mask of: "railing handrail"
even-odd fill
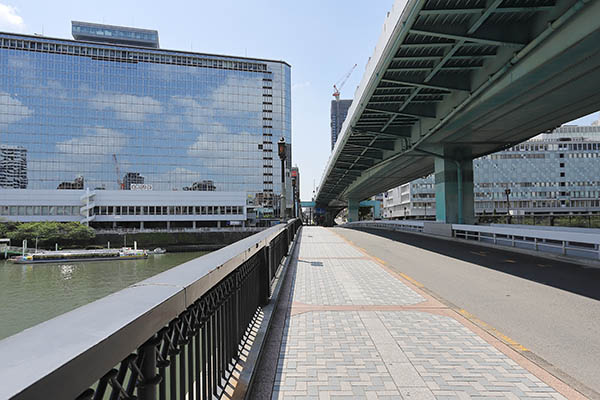
[[[396,220],[392,221],[376,220],[378,221],[359,221],[349,222],[344,225],[354,225],[364,223],[375,224],[380,223],[394,225],[408,226],[412,226],[423,227],[424,223],[423,221],[400,221]]]
[[[75,398],[90,385],[89,378],[101,376],[116,365],[136,349],[239,266],[270,243],[272,239],[290,226],[291,221],[286,224],[277,225],[218,250],[185,263],[112,294],[49,320],[0,341],[0,351],[3,361],[0,367],[2,382],[0,386],[0,398],[11,398],[18,395],[22,398],[32,398],[30,393],[39,393],[40,387],[47,388],[52,392],[44,392],[47,398]]]
[[[540,239],[575,242],[600,245],[600,236],[595,231],[587,233],[583,232],[575,232],[567,230],[552,230],[529,228],[525,228],[521,226],[515,227],[478,225],[458,224],[452,224],[452,231],[468,231],[504,235],[517,236],[521,236]],[[345,224],[348,225],[355,225],[359,224],[370,225],[383,224],[387,225],[424,226],[424,221],[358,221]]]
[[[491,223],[485,225],[500,227],[523,229],[544,230],[548,231],[563,232],[575,232],[591,234],[600,234],[600,229],[598,228],[577,227],[557,226],[534,225],[518,224],[509,224]]]
[[[505,235],[518,236],[522,236],[540,239],[574,242],[593,244],[600,244],[600,236],[596,233],[587,233],[564,231],[551,231],[539,229],[512,228],[493,226],[468,225],[464,224],[452,224],[452,230],[467,231]]]

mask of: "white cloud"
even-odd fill
[[[110,154],[118,153],[120,149],[126,146],[127,139],[125,135],[114,130],[102,127],[86,128],[83,135],[56,144],[56,147],[59,152],[75,155],[84,155],[87,157],[99,157]]]
[[[159,120],[160,116],[163,112],[163,107],[160,102],[149,96],[138,96],[126,94],[110,94],[104,93],[98,95],[92,99],[91,107],[100,110],[112,110],[116,112],[118,117],[121,119],[133,122],[142,122],[152,115],[157,117],[150,119]]]
[[[0,30],[16,31],[21,32],[24,30],[25,26],[23,18],[17,14],[17,9],[14,7],[0,3]]]
[[[10,124],[21,120],[31,115],[33,111],[23,104],[17,99],[4,92],[0,92],[0,123]]]

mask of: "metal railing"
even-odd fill
[[[219,250],[193,260],[108,296],[0,341],[0,351],[3,361],[0,365],[0,399],[94,399],[211,399],[222,394],[263,306],[269,302],[272,279],[301,225],[300,220],[295,220],[270,228]]]
[[[600,235],[592,228],[589,233],[558,228],[552,229],[542,229],[514,227],[465,225],[452,224],[453,237],[469,240],[476,240],[482,242],[525,249],[562,255],[600,260]]]
[[[422,232],[424,225],[424,221],[412,220],[394,220],[390,221],[362,221],[350,222],[343,225],[345,227],[356,227],[371,228],[375,228],[398,231],[405,231]]]
[[[479,225],[451,224],[452,237],[468,240],[475,240],[480,242],[566,256],[600,260],[600,235],[597,229],[577,228],[512,226],[508,225],[493,225],[489,226]],[[404,231],[423,232],[424,226],[424,221],[360,221],[344,224],[343,227],[354,227],[382,229],[396,231]]]

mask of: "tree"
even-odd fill
[[[96,236],[93,229],[77,222],[60,223],[56,222],[32,222],[30,223],[22,223],[11,226],[8,224],[2,224],[6,231],[6,235],[14,243],[19,243],[25,240],[33,241],[37,238],[40,246],[52,246],[56,243],[63,245],[85,245]]]

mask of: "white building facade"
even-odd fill
[[[247,217],[245,192],[209,192],[193,191],[181,192],[121,190],[0,190],[0,220],[18,222],[32,222],[45,221],[86,223],[93,227],[109,229],[123,227],[142,229],[158,229],[244,226]]]

